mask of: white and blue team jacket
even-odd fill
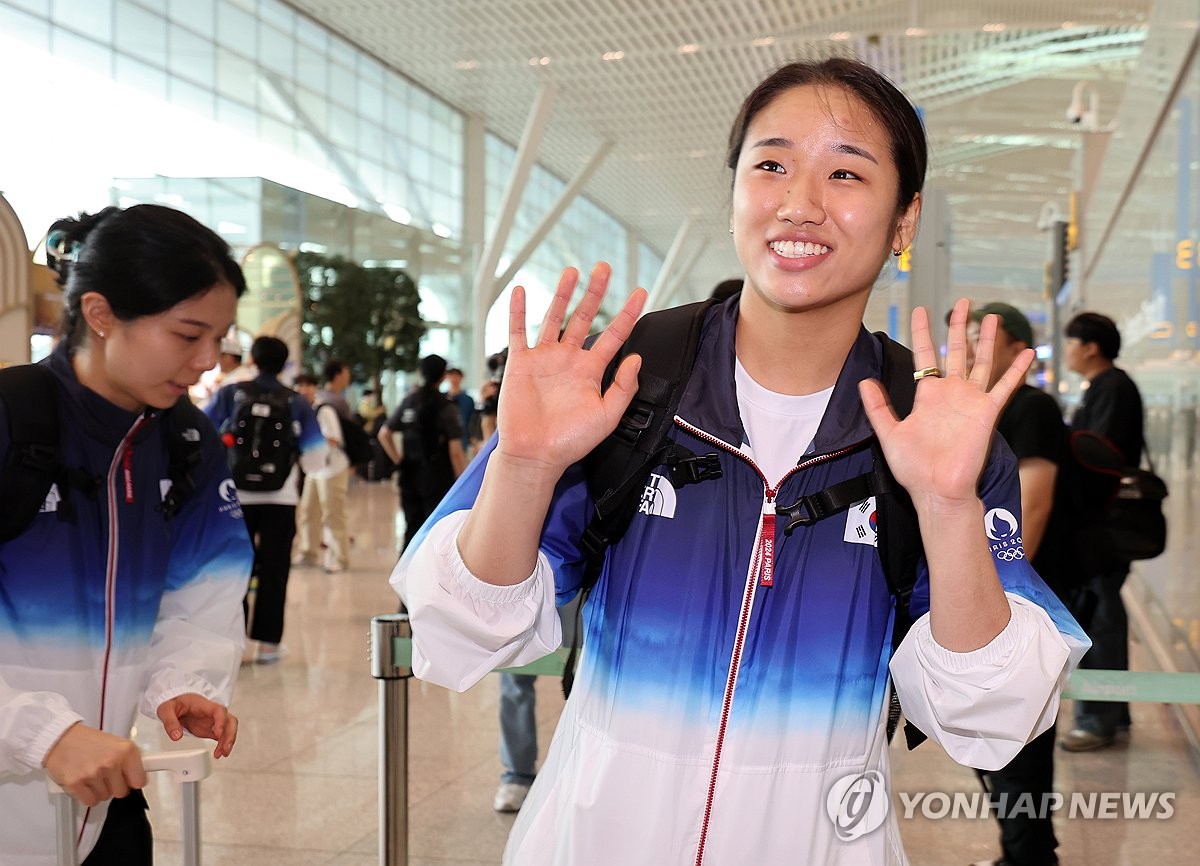
[[[8,866],[51,866],[54,862],[54,814],[41,765],[47,753],[69,727],[79,721],[119,736],[129,736],[137,709],[153,719],[161,702],[190,691],[228,705],[245,641],[241,605],[254,557],[222,445],[207,420],[199,431],[203,460],[193,475],[197,488],[169,521],[158,509],[168,484],[168,461],[161,412],[129,413],[79,384],[62,346],[46,361],[57,376],[60,422],[66,435],[63,464],[103,479],[94,499],[75,489],[66,494],[76,513],[73,520],[60,519],[61,492],[53,487],[41,511],[23,534],[0,546],[0,862]],[[84,825],[79,850],[80,861],[91,851],[108,810],[106,804],[79,811]],[[0,410],[0,454],[8,453],[8,421]]]
[[[571,866],[598,864],[905,864],[895,813],[878,814],[889,795],[885,724],[890,671],[908,717],[964,765],[995,770],[1053,722],[1062,683],[1090,643],[1024,558],[1021,547],[1019,487],[1014,457],[999,437],[980,482],[986,534],[1013,613],[1007,627],[987,646],[969,653],[950,652],[933,641],[928,624],[928,573],[923,561],[912,601],[915,626],[892,658],[893,604],[875,545],[873,500],[786,536],[770,534],[774,507],[870,470],[871,451],[851,447],[873,435],[856,389],[860,380],[881,375],[881,346],[865,329],[852,346],[808,455],[774,488],[738,446],[745,441],[734,386],[735,302],[709,312],[696,365],[677,413],[673,437],[694,453],[718,453],[723,476],[678,489],[654,473],[627,534],[612,550],[586,606],[581,667],[544,765],[515,823],[504,863]],[[414,637],[413,664],[416,676],[461,691],[495,668],[526,663],[557,648],[562,636],[555,608],[577,592],[583,571],[578,542],[592,508],[580,467],[570,469],[556,488],[533,575],[512,588],[484,584],[468,572],[456,549],[456,535],[477,494],[490,450],[484,450],[454,487],[398,564],[391,580],[410,610]],[[875,812],[864,818],[844,789],[854,777],[876,785]]]

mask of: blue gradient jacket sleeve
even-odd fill
[[[985,511],[983,530],[1001,583],[1010,601],[1011,621],[989,644],[973,652],[957,653],[943,648],[933,639],[929,622],[929,573],[923,560],[910,608],[916,621],[890,663],[893,681],[908,720],[941,745],[958,763],[990,771],[1006,765],[1027,742],[1051,727],[1057,714],[1061,689],[1091,643],[1082,630],[1025,558],[1021,540],[1020,493],[1015,456],[998,435],[979,487]]]
[[[233,482],[229,475],[223,446],[213,437],[207,437],[195,492],[184,504],[170,557],[163,595],[153,631],[147,669],[147,684],[140,711],[153,718],[160,703],[181,693],[194,692],[226,705],[230,699],[245,640],[241,601],[245,594],[254,556]]]
[[[558,484],[546,520],[533,573],[523,583],[502,588],[481,582],[468,571],[454,548],[458,531],[478,495],[486,464],[495,446],[495,436],[481,450],[416,535],[391,574],[391,583],[408,607],[414,625],[413,668],[419,678],[458,690],[468,688],[493,669],[524,664],[558,648],[563,635],[556,609],[575,595],[582,579],[582,561],[577,547],[590,507],[580,466],[570,467]]]
[[[1044,582],[1024,555],[1022,544],[1020,485],[1016,459],[1011,450],[1000,436],[995,435],[990,456],[979,485],[979,493],[985,508],[984,529],[1001,584],[1007,593],[1026,599],[1044,609],[1059,631],[1073,643],[1081,647],[1078,654],[1072,653],[1076,664],[1090,643],[1085,633],[1055,594]],[[929,576],[926,562],[923,557],[919,566],[919,576],[912,595],[910,609],[914,621],[929,611]]]
[[[300,452],[299,463],[302,470],[310,474],[319,470],[325,466],[329,447],[321,431],[315,412],[309,403],[304,398],[297,398],[292,401],[293,418],[299,426],[299,446]]]
[[[589,517],[591,504],[587,494],[581,466],[577,464],[566,471],[555,489],[539,548],[555,577],[557,604],[561,606],[569,602],[578,591],[583,578],[583,561],[577,545]],[[479,452],[420,529],[400,562],[404,566],[411,557],[409,552],[419,548],[434,525],[443,518],[456,512],[470,510],[478,496],[487,462],[497,443],[494,434],[481,448]]]

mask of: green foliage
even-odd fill
[[[294,258],[304,299],[303,360],[306,367],[319,371],[328,359],[336,357],[350,364],[355,382],[377,382],[381,371],[415,370],[419,360],[419,341],[427,329],[419,313],[419,296],[416,282],[403,270],[384,268],[365,268],[342,257],[300,252]]]

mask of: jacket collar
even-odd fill
[[[676,413],[686,421],[736,447],[746,440],[738,406],[734,374],[735,358],[735,339],[739,295],[710,309],[705,320],[694,368]],[[826,453],[864,440],[874,435],[858,394],[858,383],[865,378],[879,378],[882,364],[882,346],[879,340],[861,326],[836,381],[828,407],[815,435],[812,449],[814,453]]]
[[[69,412],[67,416],[59,419],[64,430],[82,426],[76,432],[85,433],[91,438],[113,448],[117,446],[142,413],[126,411],[80,383],[72,366],[70,353],[66,346],[66,340],[62,340],[44,363],[54,372],[65,395]],[[147,432],[144,426],[141,435]]]

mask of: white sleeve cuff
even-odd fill
[[[20,775],[41,769],[48,753],[70,727],[84,719],[74,710],[63,696],[53,692],[26,692],[17,694],[0,709],[0,776],[9,773]]]
[[[562,643],[562,630],[556,607],[553,570],[540,551],[533,573],[518,585],[496,586],[480,580],[468,570],[458,551],[457,538],[468,512],[460,510],[438,521],[411,557],[402,558],[392,575],[392,583],[407,605],[413,631],[413,671],[419,678],[462,692],[496,668],[522,666],[554,651]]]
[[[890,662],[892,675],[906,718],[943,747],[958,763],[990,771],[1006,765],[1027,742],[1050,727],[1057,713],[1059,695],[1069,668],[1070,647],[1043,608],[1014,594],[1007,594],[1012,612],[1008,625],[990,642],[980,649],[960,654],[938,645],[931,635],[928,613],[915,623]]]
[[[144,696],[139,709],[142,713],[150,718],[157,718],[157,709],[164,702],[183,694],[194,693],[219,703],[225,703],[219,690],[203,679],[185,671],[172,668],[157,672]]]

